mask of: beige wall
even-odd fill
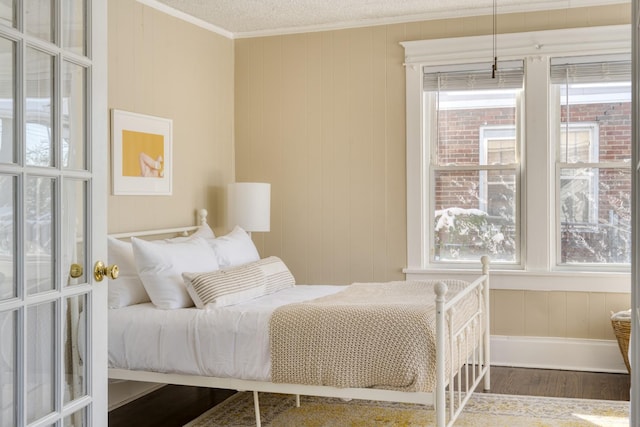
[[[346,283],[358,280],[389,280],[402,278],[401,270],[406,262],[405,178],[404,71],[402,67],[403,53],[397,42],[406,38],[405,25],[236,41],[236,180],[241,181],[263,180],[272,183],[272,209],[271,232],[256,237],[262,253],[281,256],[291,268],[299,283]]]
[[[401,41],[490,34],[492,18],[481,17],[400,24],[356,29],[237,40],[235,46],[235,110],[236,180],[241,181],[263,181],[272,183],[272,217],[270,233],[256,233],[255,238],[262,255],[279,255],[291,269],[299,283],[343,283],[402,279],[406,260],[405,81]],[[612,338],[607,317],[610,310],[628,308],[630,296],[623,294],[507,291],[494,291],[492,295],[494,334],[596,338]],[[498,18],[499,33],[630,23],[630,4],[505,15]]]
[[[615,339],[609,319],[610,313],[630,309],[630,294],[617,293],[571,292],[548,292],[493,290],[491,297],[491,333],[495,335],[601,339]]]
[[[210,212],[209,221],[218,232],[222,232],[223,189],[227,183],[233,181],[234,168],[233,163],[234,48],[233,41],[142,5],[134,0],[108,0],[108,62],[109,108],[173,119],[173,196],[108,196],[108,232],[116,232],[173,227],[195,223],[195,208],[207,208]],[[109,385],[109,408],[114,408],[154,389],[157,384],[122,382]]]
[[[108,196],[108,232],[114,232],[171,227],[195,223],[195,208],[208,208],[210,222],[218,229],[222,227],[223,197],[222,190],[227,183],[233,180],[233,160],[234,50],[233,41],[143,5],[133,0],[108,0],[108,42],[109,108],[173,119],[173,196]]]

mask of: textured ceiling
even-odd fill
[[[493,9],[493,0],[137,0],[146,4],[168,7],[201,21],[233,36],[244,36],[266,34],[274,34],[326,29],[352,27],[383,23],[491,14]],[[625,2],[630,0],[545,0],[541,1],[521,0],[497,0],[498,13],[587,6]]]

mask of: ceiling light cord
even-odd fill
[[[493,55],[492,78],[496,78],[497,66],[497,0],[493,0]]]

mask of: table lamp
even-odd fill
[[[240,182],[228,184],[227,189],[227,211],[228,224],[231,229],[236,224],[249,233],[254,232],[266,232],[270,231],[270,183]]]

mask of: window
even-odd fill
[[[519,190],[520,174],[517,131],[520,95],[522,91],[524,71],[522,61],[499,64],[497,76],[492,79],[491,64],[474,64],[457,66],[451,70],[444,68],[424,68],[424,109],[427,117],[435,117],[428,121],[425,144],[430,147],[432,185],[430,189],[433,206],[432,263],[457,263],[474,261],[484,254],[490,254],[494,262],[515,263],[519,261]]]
[[[490,254],[493,270],[503,270],[496,280],[507,289],[601,290],[627,292],[630,261],[631,127],[628,25],[506,34],[499,37],[504,49],[497,68],[512,77],[509,70],[522,70],[519,79],[497,78],[491,87],[491,38],[485,36],[404,42],[407,99],[407,275],[426,275],[445,269],[477,269],[479,255]]]
[[[556,113],[552,119],[558,138],[556,145],[556,175],[558,183],[556,240],[559,246],[557,263],[564,266],[577,265],[600,265],[631,264],[631,230],[630,226],[631,188],[631,62],[614,57],[569,57],[565,58],[552,58],[550,67],[552,98],[556,104],[550,109]]]

